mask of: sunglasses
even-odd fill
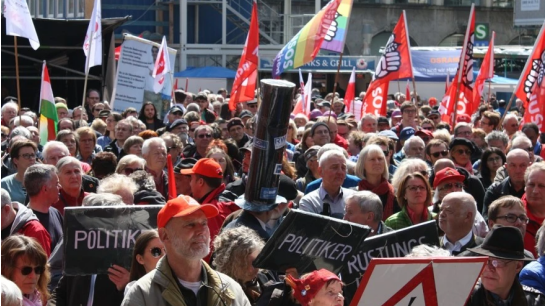
[[[133,172],[145,170],[142,168],[125,168],[124,171],[125,175],[127,175],[127,176],[133,173]]]
[[[440,157],[440,155],[444,157],[446,157],[447,156],[449,152],[446,150],[438,152],[436,152],[431,154],[433,157],[438,158]]]
[[[456,152],[460,155],[464,155],[463,154],[470,156],[471,154],[471,150],[457,149],[459,150],[454,151]]]
[[[212,138],[212,135],[210,134],[200,134],[202,135],[197,135],[197,138],[203,139],[204,138]]]
[[[389,151],[383,151],[385,157],[387,157],[389,155]]]
[[[455,187],[456,188],[461,189],[463,188],[463,184],[461,183],[448,183],[437,189],[441,191],[445,190],[449,190]]]
[[[36,275],[40,275],[45,271],[45,267],[43,266],[34,267],[26,266],[21,268],[20,267],[21,273],[24,276],[30,275],[33,270]]]
[[[427,127],[422,127],[422,129],[430,131],[434,130],[433,129],[433,127],[429,126]]]
[[[163,254],[163,250],[161,248],[157,247],[154,247],[150,249],[150,251],[151,255],[155,258],[158,258],[162,256]]]

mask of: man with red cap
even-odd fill
[[[188,196],[181,196],[171,200],[158,212],[157,221],[159,236],[165,247],[166,254],[158,263],[154,270],[140,279],[128,290],[122,303],[125,306],[215,306],[222,305],[251,306],[240,285],[230,277],[212,269],[203,259],[210,251],[210,234],[208,225],[208,220],[218,215],[218,210],[215,206],[206,204],[201,205],[195,200]]]
[[[223,182],[223,172],[221,167],[214,159],[208,158],[202,158],[190,169],[183,169],[179,171],[183,175],[190,175],[191,179],[189,183],[192,195],[199,203],[205,204],[209,204],[216,207],[220,214],[211,219],[208,221],[212,241],[217,236],[226,217],[230,214],[240,209],[234,202],[220,202],[219,198],[221,194],[225,189],[225,185]]]

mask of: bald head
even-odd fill
[[[530,161],[531,163],[530,158],[528,152],[522,149],[517,148],[512,150],[507,154],[506,159],[506,163],[515,162],[517,159],[517,161],[521,161],[526,160],[528,164]]]
[[[455,169],[455,165],[453,161],[449,159],[445,158],[444,158],[437,160],[435,164],[434,165],[434,171],[435,173],[442,169],[447,168],[451,168]]]
[[[463,192],[452,192],[443,198],[440,208],[440,211],[438,221],[440,229],[443,230],[449,242],[453,244],[464,237],[472,231],[477,210],[475,199],[470,194]]]
[[[473,196],[465,192],[452,192],[444,197],[442,204],[445,202],[451,202],[457,205],[458,210],[459,208],[461,214],[472,213],[472,220],[475,218],[477,210],[476,202],[473,197]]]

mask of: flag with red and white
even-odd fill
[[[409,35],[407,27],[406,16],[405,11],[403,11],[385,47],[385,50],[378,63],[375,74],[374,79],[367,90],[366,95],[363,100],[362,114],[374,114],[377,116],[386,116],[388,86],[390,81],[405,78],[413,78],[412,63],[410,50]]]
[[[35,51],[41,46],[33,23],[29,9],[26,1],[10,0],[4,0],[4,15],[6,19],[6,35],[24,37],[28,39],[31,46]]]
[[[85,72],[88,74],[89,68],[103,64],[102,63],[102,28],[101,9],[101,5],[100,0],[95,0],[93,9],[91,17],[84,41],[83,50],[86,56],[86,61]]]
[[[471,116],[472,97],[474,81],[473,70],[473,65],[474,61],[473,54],[475,23],[475,6],[472,4],[462,50],[458,67],[455,79],[453,80],[447,93],[443,98],[441,102],[438,110],[441,115],[443,121],[450,123],[454,123],[457,114],[466,114]],[[457,93],[459,93],[457,98]]]
[[[494,46],[495,32],[493,31],[488,49],[484,58],[477,77],[474,86],[473,91],[473,95],[472,104],[469,113],[472,114],[477,111],[479,107],[484,86],[486,80],[494,77]]]
[[[52,91],[51,83],[45,60],[43,62],[42,79],[41,83],[40,98],[40,123],[39,127],[40,141],[41,145],[45,145],[47,142],[55,140],[57,132],[57,125],[58,119],[53,92]]]
[[[344,102],[346,111],[347,110],[351,110],[351,106],[354,102],[355,94],[355,68],[354,66],[345,92]]]
[[[301,68],[299,71],[299,79],[301,91],[301,95],[296,104],[294,109],[292,113],[295,114],[303,114],[309,117],[311,100],[312,82],[312,75],[310,72],[308,75],[307,83],[304,84],[303,78],[301,72]]]
[[[545,55],[545,37],[544,24],[543,24],[532,52],[528,59],[517,85],[515,93],[516,97],[522,100],[525,112],[522,124],[530,122],[536,123],[539,127],[541,132],[545,132],[544,113],[544,103],[545,99],[544,94]]]
[[[409,78],[407,81],[405,92],[406,90],[406,100],[410,101],[412,100],[411,98],[411,94],[410,87]]]
[[[248,101],[254,100],[256,87],[258,66],[259,38],[259,30],[258,15],[257,2],[254,0],[253,3],[250,25],[250,29],[245,44],[233,84],[229,104],[229,110],[235,110],[238,103]]]
[[[165,83],[165,78],[171,70],[170,57],[169,59],[168,48],[165,35],[163,37],[162,42],[157,56],[152,75],[154,79],[153,89],[155,93],[161,92],[164,87]]]

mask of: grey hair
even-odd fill
[[[355,172],[356,176],[362,179],[366,179],[365,161],[366,161],[368,154],[376,153],[383,157],[384,161],[384,170],[382,176],[385,180],[389,180],[389,174],[388,167],[385,155],[384,155],[383,151],[379,145],[372,144],[364,147],[361,151],[358,158]]]
[[[19,110],[17,103],[16,103],[12,100],[8,102],[3,104],[1,108],[1,112],[3,113],[7,108],[14,108],[18,113],[18,108]]]
[[[25,127],[21,126],[17,126],[12,130],[10,134],[10,138],[20,135],[26,138],[27,139],[31,139],[31,132]]]
[[[133,126],[131,121],[127,119],[123,119],[119,121],[118,121],[115,127],[117,128],[118,125],[122,124],[128,127],[129,127],[129,131],[131,134],[133,130]]]
[[[71,156],[65,156],[58,161],[56,166],[58,174],[61,170],[64,166],[71,164],[75,164],[76,165],[82,170],[81,164],[80,161],[75,158]]]
[[[44,159],[44,163],[48,158],[48,154],[51,149],[58,148],[62,148],[69,156],[69,150],[65,144],[59,141],[48,141],[43,147],[42,151],[42,155]]]
[[[150,190],[148,191],[156,190],[155,182],[152,175],[147,172],[143,170],[141,171],[136,171],[129,175],[129,179],[130,178],[134,181],[137,186],[138,190]]]
[[[324,144],[326,145],[321,146],[317,153],[317,159],[319,159],[320,161],[321,156],[328,151],[332,150],[336,150],[340,152],[344,155],[347,160],[348,156],[348,155],[346,151],[341,147],[335,144],[331,143]]]
[[[485,138],[485,139],[488,144],[488,146],[491,141],[495,141],[499,140],[503,142],[504,146],[507,146],[509,142],[509,140],[508,136],[500,131],[495,130],[495,131],[490,132]]]
[[[449,199],[453,198],[458,201],[458,205],[457,208],[464,213],[469,212],[473,213],[472,214],[472,220],[473,222],[477,214],[477,204],[473,196],[463,191],[461,192],[453,192],[446,195],[443,200],[447,198]]]
[[[119,161],[116,167],[115,172],[115,173],[122,174],[122,173],[127,166],[128,165],[137,162],[143,167],[141,168],[145,168],[146,164],[146,160],[135,155],[131,154],[122,157]]]
[[[200,112],[200,106],[196,103],[193,102],[189,104],[188,105],[186,108],[187,112],[194,111],[198,113]]]
[[[543,161],[539,162],[536,162],[530,165],[526,170],[524,175],[524,179],[527,184],[528,180],[528,179],[530,175],[533,171],[539,171],[543,174],[544,174],[546,170],[545,167],[545,162]]]
[[[406,152],[408,151],[411,144],[415,142],[417,142],[423,145],[424,148],[425,144],[423,140],[418,136],[416,136],[414,135],[407,139],[408,140],[404,143],[403,150],[404,148],[404,152]]]
[[[0,275],[1,285],[1,304],[4,306],[21,306],[23,302],[23,296],[21,291],[17,285],[13,282],[2,275]]]
[[[407,176],[417,171],[426,170],[428,171],[428,166],[426,162],[421,159],[417,158],[407,158],[402,161],[399,165],[396,171],[393,176],[392,181],[392,185],[396,191],[399,185],[404,179]]]
[[[118,195],[110,193],[103,193],[99,194],[91,193],[84,197],[82,202],[82,206],[86,207],[87,206],[112,206],[125,205],[123,202],[122,197]]]
[[[115,173],[104,178],[100,182],[100,184],[97,189],[97,193],[108,193],[117,194],[117,192],[123,189],[128,189],[132,195],[137,192],[138,188],[134,181],[130,178],[126,176]]]
[[[376,121],[377,121],[377,116],[373,115],[375,114],[368,113],[366,114],[362,117],[360,122],[362,122],[367,119],[372,119]]]
[[[56,167],[51,165],[45,164],[35,164],[28,167],[24,174],[23,185],[25,188],[29,197],[35,196],[39,194],[42,188],[52,177],[56,172]]]
[[[324,167],[325,163],[331,158],[335,157],[337,158],[341,158],[345,161],[346,159],[342,152],[338,150],[330,150],[326,152],[319,158],[319,165],[320,167]]]
[[[244,226],[225,230],[216,237],[213,242],[215,257],[213,261],[213,264],[219,272],[226,274],[241,283],[242,280],[238,277],[243,270],[246,264],[246,260],[250,254],[257,250],[260,251],[264,248],[265,243],[254,230]]]
[[[370,191],[359,191],[348,197],[347,202],[352,201],[356,202],[359,206],[362,212],[374,212],[374,222],[380,222],[383,217],[383,205],[378,195]]]
[[[202,130],[206,130],[208,132],[213,133],[213,128],[211,126],[207,125],[199,125],[199,126],[195,128],[194,135],[195,136]]]
[[[539,229],[536,234],[536,238],[537,242],[536,247],[537,252],[540,257],[544,256],[545,252],[545,225],[544,221],[542,225]]]
[[[520,145],[525,144],[522,146],[530,147],[534,146],[533,145],[530,139],[525,135],[521,135],[514,137],[511,142],[511,147],[513,150],[516,146],[516,148],[520,148]]]
[[[505,117],[502,124],[504,126],[508,121],[512,119],[517,121],[515,122],[518,122],[518,119],[516,115],[512,113],[507,113]]]
[[[143,156],[148,154],[150,149],[150,146],[154,144],[158,144],[164,147],[166,151],[166,144],[164,140],[162,138],[158,137],[153,137],[144,141],[143,145],[142,146],[142,154]]]
[[[14,126],[19,126],[21,121],[21,124],[24,123],[30,126],[34,124],[34,122],[33,118],[27,115],[22,115],[14,118]]]
[[[12,202],[9,192],[3,188],[1,188],[1,205],[2,209],[5,205],[10,205]]]
[[[464,122],[460,122],[456,124],[454,130],[453,129],[454,135],[455,136],[456,136],[458,132],[459,129],[463,127],[467,127],[472,129],[472,126],[468,123]]]
[[[410,258],[431,257],[450,257],[451,255],[449,251],[444,249],[442,249],[436,246],[431,246],[423,244],[416,246],[412,249],[410,253],[405,256],[405,257]]]

